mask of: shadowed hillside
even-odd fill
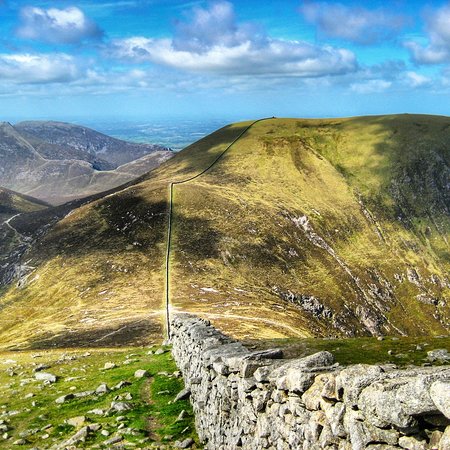
[[[46,203],[32,197],[26,196],[2,187],[0,187],[0,220],[2,221],[16,214],[17,214],[42,210],[50,206]]]
[[[171,284],[172,309],[197,313],[236,337],[343,336],[391,334],[427,335],[447,333],[449,321],[449,251],[450,119],[445,117],[402,115],[333,120],[274,119],[258,123],[240,138],[210,171],[189,183],[175,186]],[[141,342],[163,333],[164,313],[164,258],[168,209],[168,182],[192,177],[210,164],[247,126],[248,122],[225,127],[187,148],[131,187],[79,208],[57,223],[24,257],[32,269],[20,287],[9,286],[1,300],[1,341],[7,345],[50,346],[64,343],[74,335],[78,342],[101,341]]]

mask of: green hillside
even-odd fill
[[[43,201],[24,195],[18,193],[2,187],[0,187],[0,220],[4,220],[11,216],[16,214],[37,211],[47,208],[49,205]]]
[[[7,262],[11,255],[15,253],[23,244],[23,237],[17,231],[13,223],[19,215],[34,212],[41,212],[47,209],[49,205],[40,200],[0,187],[0,280],[3,278],[2,273],[6,267]]]
[[[174,186],[171,295],[172,310],[196,312],[233,336],[251,338],[268,337],[376,335],[380,334],[439,335],[449,331],[449,249],[450,117],[403,115],[325,120],[273,119],[255,123],[207,173],[188,183]],[[2,298],[0,341],[6,346],[49,346],[100,342],[104,345],[142,342],[163,335],[165,319],[164,290],[164,264],[168,211],[168,183],[192,177],[207,167],[251,122],[227,126],[185,149],[134,186],[79,208],[62,220],[24,256],[33,268],[24,286],[7,288]]]

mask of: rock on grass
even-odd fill
[[[138,369],[140,370],[136,370],[134,374],[134,377],[140,379],[140,378],[149,377],[150,375],[147,371],[143,369]]]

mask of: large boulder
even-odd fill
[[[441,413],[450,419],[450,380],[442,381],[438,380],[433,383],[430,388],[430,395],[432,400]]]

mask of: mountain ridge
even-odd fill
[[[188,311],[212,320],[214,324],[237,337],[338,336],[401,334],[421,335],[446,333],[449,325],[448,232],[449,117],[397,116],[348,119],[272,119],[258,124],[236,142],[215,167],[195,182],[175,190],[174,243],[171,301],[172,311]],[[25,255],[35,266],[21,288],[7,287],[2,298],[1,335],[6,345],[58,345],[74,336],[89,343],[93,332],[114,336],[115,330],[129,329],[131,342],[144,342],[149,328],[162,337],[165,319],[164,296],[164,248],[166,241],[169,183],[190,177],[206,167],[248,126],[248,122],[227,126],[192,145],[126,189],[83,206],[59,222]],[[30,318],[26,325],[16,322],[20,311]],[[431,176],[437,169],[441,182],[430,184]],[[37,305],[47,305],[45,324]]]
[[[14,126],[7,122],[0,123],[0,155],[2,162],[0,169],[0,185],[18,192],[36,197],[53,204],[59,204],[106,190],[125,183],[145,173],[172,156],[170,149],[152,144],[138,144],[122,141],[102,134],[86,127],[59,122],[37,122],[22,122]]]

